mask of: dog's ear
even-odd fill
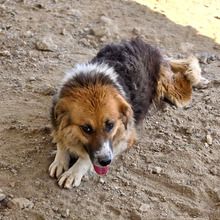
[[[119,106],[119,111],[121,115],[121,117],[120,117],[122,121],[125,126],[125,129],[127,129],[127,125],[131,120],[133,116],[133,111],[130,105],[131,104],[128,104],[124,98],[120,96],[117,97],[117,98]]]
[[[54,109],[54,117],[56,121],[59,128],[59,130],[61,130],[68,126],[69,124],[70,126],[70,122],[69,111],[67,107],[66,101],[61,99],[61,100],[58,101]]]

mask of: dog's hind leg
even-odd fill
[[[159,79],[157,89],[157,99],[165,98],[172,102],[174,104],[179,107],[183,107],[187,105],[191,100],[192,90],[192,86],[193,86],[197,85],[200,81],[204,79],[201,75],[201,69],[200,69],[198,61],[196,57],[192,56],[185,60],[172,60],[166,63],[161,65]]]

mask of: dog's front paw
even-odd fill
[[[70,189],[74,188],[72,187],[77,187],[79,186],[81,182],[82,176],[79,172],[75,172],[70,169],[69,170],[62,174],[59,179],[58,181],[58,185],[63,188]]]
[[[67,169],[68,171],[69,166],[69,162],[68,161],[64,161],[62,162],[54,160],[54,162],[50,165],[49,170],[50,176],[53,177],[57,177],[57,178],[61,176],[61,174],[65,172]]]

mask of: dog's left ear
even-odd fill
[[[128,104],[124,98],[120,96],[117,97],[119,107],[119,111],[121,115],[121,119],[124,125],[125,125],[125,129],[127,129],[127,125],[131,120],[133,116],[133,111],[130,105],[131,104]]]

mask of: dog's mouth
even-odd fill
[[[109,168],[109,166],[100,167],[95,165],[94,163],[93,165],[94,169],[97,174],[102,175],[106,174],[108,172]]]

